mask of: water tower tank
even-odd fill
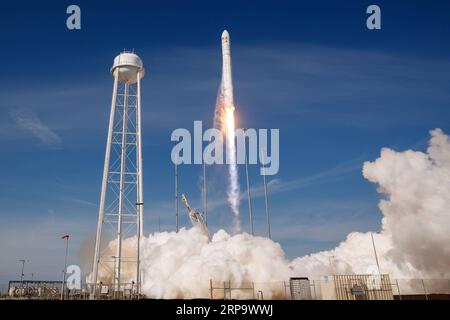
[[[144,75],[144,70],[142,60],[136,54],[128,52],[124,52],[116,56],[114,60],[113,65],[110,71],[113,76],[115,76],[117,72],[119,73],[118,78],[119,83],[126,83],[133,84],[137,82],[137,74],[139,70],[141,79]]]

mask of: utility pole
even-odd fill
[[[268,198],[266,180],[266,175],[265,166],[262,155],[263,155],[262,149],[260,149],[260,154],[263,170],[263,180],[264,190],[265,206],[265,210],[267,229],[267,233],[270,240],[271,238],[271,234],[270,219],[269,215]]]
[[[248,203],[249,213],[249,217],[250,231],[252,235],[254,235],[253,224],[253,219],[252,206],[250,188],[249,178],[248,165],[247,145],[246,143],[244,148],[245,152],[244,157],[245,155],[245,165],[246,177],[247,191]],[[247,130],[247,128],[244,128],[244,134]]]
[[[63,279],[61,289],[61,300],[64,300],[65,290],[66,275],[67,265],[68,250],[69,236],[67,233],[66,235],[62,236],[61,239],[65,239],[66,241],[65,259],[64,262]]]
[[[379,275],[381,275],[379,263],[377,255],[377,253],[374,240],[373,236],[373,232],[370,232],[372,241],[373,248],[375,257],[378,270]]]

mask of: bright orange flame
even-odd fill
[[[234,216],[234,229],[236,233],[240,230],[239,209],[239,192],[238,171],[236,163],[235,129],[234,108],[233,104],[232,106],[225,107],[225,113],[224,117],[226,127],[227,145],[227,162],[229,165],[229,184],[227,192],[228,196],[228,200],[231,209]]]
[[[225,120],[227,136],[228,141],[234,141],[235,135],[235,131],[234,112],[234,106],[230,106],[232,107],[226,107],[225,110]]]

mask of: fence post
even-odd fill
[[[253,299],[255,299],[255,288],[254,283],[252,280],[252,285]],[[450,285],[450,281],[449,279],[449,283]]]
[[[213,297],[213,286],[212,279],[210,279],[210,298],[212,301]]]

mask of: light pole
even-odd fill
[[[263,159],[263,152],[261,148],[260,151],[260,159],[262,163],[263,173],[264,196],[265,202],[265,213],[266,217],[267,231],[269,239],[271,239],[271,230],[270,223],[268,199],[267,189],[266,180],[266,176],[265,165]]]
[[[64,240],[66,240],[65,260],[64,264],[63,277],[63,278],[61,290],[61,300],[64,300],[65,288],[66,275],[67,265],[68,250],[69,236],[70,235],[66,234],[60,238]]]
[[[29,260],[22,259],[21,260],[17,260],[22,263],[21,274],[21,278],[20,278],[22,283],[22,287],[23,285],[24,269],[25,262]]]
[[[178,155],[176,156],[175,171],[175,200],[176,218],[176,231],[178,234],[179,230],[179,203],[178,198],[179,194],[178,187]],[[176,138],[178,138],[177,136]]]
[[[206,177],[206,164],[204,160],[203,161],[203,182],[204,202],[204,206],[205,222],[207,226],[207,219],[208,215],[207,208],[207,194]]]
[[[21,259],[22,260],[17,260],[22,263],[21,274],[21,279],[22,291],[21,293],[23,296],[24,292],[24,284],[23,280],[24,276],[24,268],[25,262],[29,262],[29,260]]]
[[[370,232],[371,236],[372,243],[375,257],[377,265],[379,275],[381,275],[379,263],[377,255],[377,253],[374,240],[373,236],[373,232]]]
[[[249,211],[249,215],[250,231],[252,235],[254,235],[253,224],[253,220],[252,205],[251,200],[250,185],[249,181],[248,164],[247,146],[245,143],[244,149],[245,155],[244,153],[245,159],[245,165],[246,177],[247,191],[248,203]],[[247,130],[247,128],[243,128],[244,134]]]
[[[22,260],[17,260],[22,263],[21,274],[21,284],[22,288],[21,295],[25,294],[24,293],[24,284],[23,280],[24,276],[24,268],[25,262],[27,262],[30,260],[20,259]]]

